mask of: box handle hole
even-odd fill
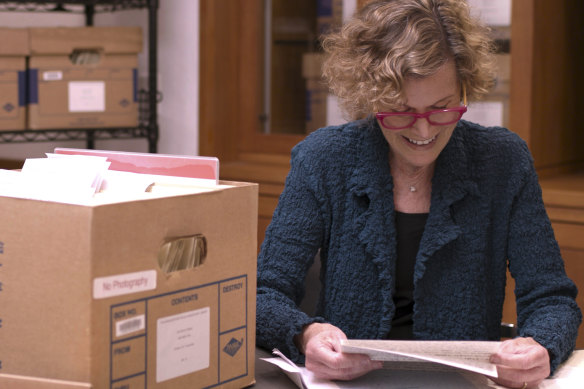
[[[71,63],[75,65],[94,65],[98,64],[101,60],[102,54],[102,49],[74,49],[72,53],[69,56]]]
[[[165,242],[160,248],[158,256],[158,263],[162,271],[168,274],[174,272],[194,268],[204,263],[206,256],[206,238],[201,234],[191,236],[178,238]]]

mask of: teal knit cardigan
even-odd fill
[[[574,300],[578,290],[565,273],[563,261],[542,201],[541,191],[528,147],[517,135],[501,127],[486,128],[461,120],[437,161],[432,182],[431,207],[415,264],[413,332],[416,339],[435,340],[499,340],[507,266],[515,280],[519,335],[533,338],[549,350],[552,372],[573,350],[582,314]],[[290,172],[258,257],[257,312],[257,345],[268,349],[277,348],[296,361],[303,362],[303,357],[293,343],[293,337],[311,322],[330,322],[343,330],[349,338],[384,339],[390,330],[395,309],[392,297],[395,282],[396,236],[392,179],[388,159],[388,144],[375,121],[369,119],[317,130],[293,149]],[[304,295],[305,275],[319,249],[322,265],[320,277],[322,288],[315,315],[310,317],[297,308]]]

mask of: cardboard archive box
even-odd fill
[[[145,193],[129,201],[110,200],[105,196],[94,205],[78,205],[0,196],[0,388],[70,389],[74,388],[129,389],[202,388],[207,387],[240,388],[254,383],[257,228],[258,184],[221,182],[218,187],[195,191],[183,188],[174,195],[171,187],[161,194]],[[206,244],[200,264],[192,268],[167,273],[161,269],[158,258],[162,247],[178,238],[200,236]]]
[[[6,28],[0,28],[0,68],[0,130],[24,130],[26,125],[26,57],[29,53],[28,48],[28,29]]]
[[[30,52],[28,76],[28,129],[75,128],[128,127],[138,126],[138,64],[137,55],[142,49],[142,36],[140,27],[58,27],[56,28],[30,28]]]

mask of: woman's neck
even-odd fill
[[[390,156],[390,168],[393,179],[394,189],[394,198],[395,210],[408,213],[425,213],[429,212],[431,195],[431,182],[434,171],[434,164],[421,167],[413,166],[408,164],[402,163],[397,159]]]

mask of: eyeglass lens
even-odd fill
[[[450,124],[459,120],[462,115],[459,111],[452,111],[450,112],[438,112],[430,114],[427,119],[431,124],[438,125],[443,125]],[[383,124],[389,127],[394,127],[398,128],[411,126],[416,120],[416,116],[410,115],[405,114],[403,115],[397,115],[387,116],[383,118]]]

